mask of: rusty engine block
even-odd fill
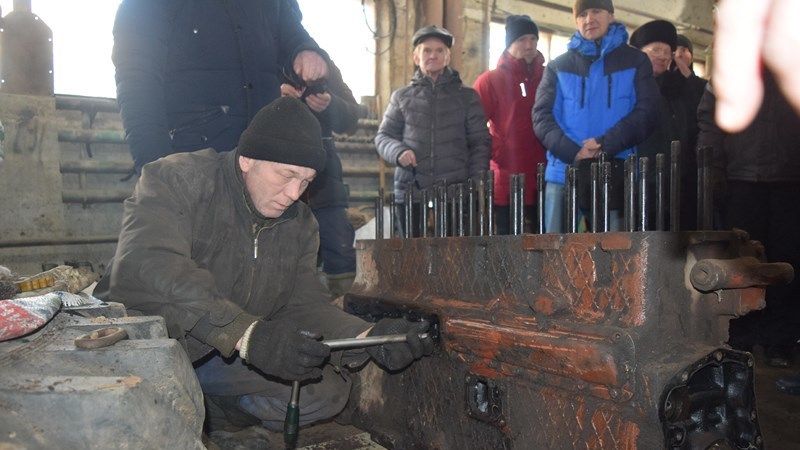
[[[763,247],[742,232],[624,232],[373,240],[358,242],[358,278],[346,300],[346,309],[365,317],[401,316],[432,319],[439,337],[436,353],[393,375],[371,366],[360,373],[360,385],[354,394],[354,424],[371,432],[376,441],[395,449],[701,449],[712,448],[755,449],[763,447],[754,398],[752,355],[725,347],[730,319],[764,307],[764,286],[792,278],[791,265],[763,263]]]

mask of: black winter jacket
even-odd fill
[[[235,147],[242,132],[258,110],[279,96],[280,76],[283,65],[290,67],[295,55],[303,50],[321,51],[309,36],[286,0],[123,0],[114,23],[114,45],[112,58],[116,69],[117,96],[129,146],[137,169],[149,162],[175,152],[212,148],[227,152]]]
[[[800,116],[794,111],[780,91],[771,75],[764,73],[765,87],[763,103],[753,122],[742,133],[726,134],[717,127],[714,120],[716,99],[709,84],[698,109],[698,118],[700,130],[698,146],[707,145],[713,147],[713,166],[717,176],[732,181],[757,182],[800,182]]]
[[[435,181],[444,180],[449,184],[462,182],[471,177],[476,178],[488,169],[491,150],[486,118],[477,93],[471,88],[463,85],[457,72],[447,67],[435,82],[417,70],[410,84],[393,93],[375,139],[377,150],[382,158],[391,164],[396,164],[401,153],[410,148],[415,152],[417,163],[415,180],[412,168],[396,167],[394,179],[394,193],[399,202],[403,202],[403,195],[409,183],[417,182],[420,188],[431,187]]]
[[[100,296],[106,299],[124,303],[129,309],[149,315],[159,315],[165,318],[171,336],[184,342],[193,361],[216,349],[224,356],[229,356],[248,326],[258,319],[291,319],[305,329],[322,333],[325,338],[353,337],[370,327],[367,323],[330,304],[329,295],[317,277],[316,264],[319,241],[317,224],[308,206],[298,201],[276,219],[266,219],[254,210],[245,189],[238,166],[238,152],[215,153],[212,148],[196,152],[175,154],[145,166],[132,196],[125,201],[123,222],[116,253],[104,282],[110,289]]]

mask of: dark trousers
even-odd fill
[[[338,275],[346,273],[354,273],[356,269],[356,256],[353,244],[355,235],[353,227],[349,221],[344,207],[333,206],[311,209],[319,224],[320,246],[319,252],[323,271],[329,275]]]
[[[792,264],[795,271],[795,278],[789,285],[768,287],[766,294],[767,308],[731,321],[730,336],[731,345],[745,348],[755,344],[767,346],[792,346],[800,336],[800,282],[798,278],[800,267],[800,202],[797,197],[800,190],[800,183],[756,183],[729,181],[721,213],[726,228],[739,228],[749,232],[750,238],[763,242],[768,262],[786,262]]]
[[[510,212],[510,206],[504,206],[494,205],[495,231],[497,235],[509,235],[511,232],[510,221],[511,223]],[[537,209],[535,205],[524,205],[524,233],[534,233],[538,232],[537,227]]]

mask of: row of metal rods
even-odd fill
[[[493,172],[488,171],[478,179],[448,186],[443,182],[437,182],[429,189],[416,189],[410,184],[404,195],[404,212],[403,221],[404,237],[489,236],[494,235],[494,177]],[[681,187],[680,142],[672,141],[668,168],[665,154],[657,154],[655,158],[654,193],[650,192],[650,158],[631,155],[624,161],[623,226],[624,231],[680,230],[680,201]],[[602,153],[597,162],[592,162],[590,166],[591,183],[590,229],[596,232],[610,232],[612,165]],[[710,183],[711,148],[701,146],[698,150],[698,218],[697,223],[698,229],[710,229],[712,225],[712,211]],[[525,174],[512,174],[510,180],[509,222],[511,235],[523,234],[525,221]],[[567,166],[564,190],[566,232],[578,233],[580,214],[577,189],[577,167]],[[537,169],[537,232],[544,230],[545,182],[545,164],[539,163]],[[384,210],[384,192],[381,188],[375,203],[376,213],[376,239],[384,239],[384,215],[376,212]],[[390,193],[390,235],[394,238],[396,197]],[[651,195],[655,195],[654,221],[651,225]],[[414,210],[416,206],[418,220],[416,236],[414,232]],[[431,209],[433,216],[433,231],[429,225]],[[669,227],[667,227],[667,208],[669,212]],[[667,186],[667,170],[669,170],[669,186]]]

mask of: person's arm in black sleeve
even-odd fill
[[[491,139],[488,129],[484,110],[477,93],[472,89],[466,88],[469,92],[469,102],[466,120],[466,132],[467,144],[470,156],[470,160],[469,175],[474,179],[481,176],[482,173],[489,169],[489,162],[491,155]]]
[[[607,130],[604,135],[596,138],[603,151],[610,155],[614,155],[624,150],[637,145],[644,141],[655,129],[658,119],[658,103],[660,99],[660,93],[652,71],[652,65],[647,56],[641,53],[636,69],[635,83],[636,101],[634,109],[613,126]]]
[[[381,157],[387,162],[393,165],[397,165],[399,156],[409,147],[403,141],[403,131],[405,127],[405,119],[402,111],[399,105],[399,90],[393,93],[375,138],[376,149]]]
[[[354,132],[358,124],[359,110],[359,105],[349,88],[342,78],[339,68],[331,62],[329,64],[329,73],[327,85],[328,91],[331,95],[331,103],[327,109],[322,113],[328,121],[333,132],[340,133],[350,133]]]
[[[715,121],[716,99],[710,84],[708,84],[702,97],[697,110],[697,116],[699,132],[697,142],[697,147],[712,146],[711,170],[712,182],[712,188],[714,192],[714,205],[720,205],[726,190],[726,157],[723,145],[726,135],[717,125]],[[694,152],[695,148],[690,148],[681,150],[687,152]]]
[[[554,114],[560,106],[557,101],[558,81],[556,71],[548,65],[536,93],[536,98],[533,108],[532,117],[534,132],[545,148],[567,164],[572,164],[581,147],[567,136],[557,122]]]
[[[167,54],[170,13],[160,0],[124,0],[118,10],[113,30],[114,40],[112,59],[116,70],[115,74],[118,102],[129,148],[138,172],[144,164],[171,153],[171,146],[166,111],[164,84],[164,76]]]
[[[310,36],[301,23],[300,17],[295,11],[290,1],[284,0],[276,0],[279,18],[278,22],[273,20],[272,24],[277,27],[278,55],[278,63],[287,70],[292,70],[294,59],[300,53],[307,50],[315,52],[322,56],[330,67],[330,59],[327,53],[321,49],[315,40]]]

